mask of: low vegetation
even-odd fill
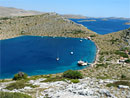
[[[17,89],[21,89],[27,86],[31,87],[32,88],[38,87],[37,86],[27,83],[27,81],[23,80],[19,81],[17,81],[17,82],[9,84],[6,88],[6,89],[10,90]]]
[[[24,94],[20,93],[16,93],[15,91],[15,93],[5,92],[0,92],[0,98],[33,98],[31,96]]]
[[[63,74],[63,77],[71,79],[79,79],[83,78],[83,76],[81,72],[72,70],[67,70],[69,71],[65,71]]]
[[[73,30],[70,32],[65,32],[67,33],[78,34],[85,33],[85,31],[78,29],[80,30]]]
[[[71,82],[74,83],[78,83],[81,82],[77,79],[71,79]]]
[[[65,78],[60,76],[55,76],[57,77],[50,77],[43,81],[40,82],[52,82],[61,81],[65,81]]]
[[[130,63],[130,59],[128,59],[124,61],[127,63]]]
[[[23,72],[18,72],[20,73],[15,74],[13,78],[13,80],[16,80],[27,79],[28,75],[27,74]]]
[[[107,62],[106,64],[100,63],[102,64],[96,64],[96,68],[101,67],[107,67],[108,66]]]
[[[125,52],[117,50],[115,53],[116,54],[122,57],[127,58],[128,58],[128,56]]]

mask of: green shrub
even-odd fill
[[[27,79],[28,75],[27,74],[23,72],[18,72],[20,73],[15,74],[13,78],[13,80],[16,80]]]
[[[81,72],[77,71],[69,70],[67,71],[66,71],[63,73],[63,77],[73,79],[78,79],[83,78],[83,74],[82,76]]]
[[[96,37],[95,33],[94,35],[90,35],[90,37]]]
[[[121,76],[121,79],[125,79],[126,77],[123,73]]]
[[[85,31],[79,30],[73,30],[69,32],[66,33],[78,34],[85,33]]]
[[[101,63],[103,64],[96,64],[96,68],[101,67],[105,67],[105,69],[108,65],[109,64],[105,64]]]
[[[7,20],[12,18],[9,17],[4,17],[0,18],[0,20]]]
[[[127,58],[128,58],[128,55],[124,52],[118,50],[114,52],[116,53],[114,54],[116,54],[122,57]]]
[[[81,82],[77,79],[71,79],[71,82],[74,83],[78,83]]]
[[[5,92],[0,92],[0,98],[33,98],[31,96],[24,94],[20,93],[16,93],[15,91],[15,93]]]
[[[109,41],[113,44],[119,40],[118,38],[114,39],[113,38]]]
[[[130,63],[130,59],[128,59],[124,61],[127,63]]]

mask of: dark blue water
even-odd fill
[[[1,67],[0,78],[9,78],[13,77],[14,74],[20,71],[26,72],[28,75],[32,75],[51,74],[56,73],[63,72],[70,69],[77,70],[79,69],[83,69],[85,67],[81,67],[77,66],[77,61],[81,59],[91,63],[95,60],[96,48],[95,44],[91,41],[90,40],[82,39],[83,40],[81,43],[79,38],[68,38],[58,37],[54,38],[52,37],[48,37],[28,36],[21,36],[23,37],[18,37],[10,39],[4,40],[0,40],[0,47],[1,51],[0,56],[1,54],[0,65]],[[70,55],[71,50],[72,51],[75,53],[72,55]],[[56,61],[57,56],[58,57],[61,59],[58,61]]]
[[[89,29],[99,34],[103,34],[102,35],[110,33],[115,32],[126,29],[130,27],[130,25],[125,25],[126,22],[130,22],[130,20],[116,19],[108,19],[105,21],[101,19],[103,18],[91,18],[87,19],[69,19],[79,24],[81,24],[88,28]],[[82,20],[96,20],[96,21],[82,22],[78,22]]]

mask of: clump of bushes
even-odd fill
[[[125,79],[126,77],[123,73],[121,76],[121,79]]]
[[[123,80],[130,80],[130,77],[128,75],[122,74],[120,79]]]
[[[124,52],[118,50],[114,52],[116,53],[114,54],[116,54],[122,57],[127,58],[128,58],[128,55]]]
[[[127,63],[130,63],[130,59],[128,59],[124,61]]]
[[[113,44],[119,40],[118,38],[114,39],[113,38],[109,41],[113,43],[111,44]]]
[[[89,36],[91,37],[96,37],[96,35],[94,34],[92,35]]]
[[[16,80],[27,79],[28,75],[27,74],[23,72],[18,72],[20,73],[15,74],[13,78],[13,80]]]
[[[100,63],[102,64],[96,64],[96,68],[101,67],[105,67],[105,68],[109,65],[106,63],[107,64]]]
[[[81,72],[72,70],[67,70],[69,71],[65,71],[63,74],[63,77],[71,79],[79,79],[83,78],[83,76]]]
[[[78,34],[85,33],[85,31],[81,30],[73,30],[71,31],[65,33],[67,33]]]
[[[31,96],[24,94],[20,93],[16,93],[15,91],[15,93],[5,92],[0,92],[0,98],[33,98]]]
[[[9,17],[4,17],[0,18],[0,20],[7,20],[12,18]]]

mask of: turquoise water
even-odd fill
[[[130,20],[124,19],[108,19],[105,21],[104,22],[103,18],[89,18],[85,19],[69,19],[79,24],[81,24],[88,28],[89,29],[97,33],[102,35],[110,33],[115,32],[126,29],[130,28],[130,25],[125,25],[126,22],[130,22]],[[95,21],[84,22],[86,21],[83,22],[79,22],[83,20],[97,20]]]
[[[96,47],[94,43],[90,40],[83,39],[82,38],[82,42],[80,42],[81,39],[79,38],[73,38],[55,37],[57,38],[50,37],[30,36],[20,36],[22,37],[18,37],[10,39],[4,40],[0,40],[0,50],[1,48],[0,56],[1,54],[0,65],[1,69],[0,70],[0,77],[1,79],[6,78],[12,78],[14,74],[20,71],[26,72],[29,76],[33,75],[50,74],[63,72],[70,69],[77,70],[85,68],[77,66],[77,61],[81,59],[91,63],[95,60],[96,51]],[[58,61],[56,61],[57,56],[58,57],[61,59]],[[74,53],[72,56],[70,53],[72,50]]]

